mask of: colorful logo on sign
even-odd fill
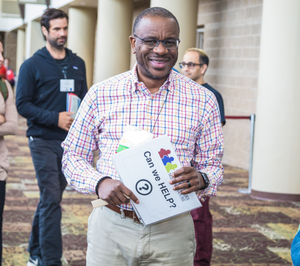
[[[172,152],[170,150],[166,150],[162,148],[162,149],[158,152],[166,169],[169,174],[170,170],[173,170],[177,168],[177,164],[172,164],[172,163],[174,160],[174,158],[168,155]]]

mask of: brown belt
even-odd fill
[[[130,211],[122,209],[118,208],[120,207],[109,205],[105,205],[105,207],[106,207],[113,211],[117,213],[125,216],[126,217],[133,219],[133,222],[140,224],[142,224],[138,218],[135,212],[134,211]]]

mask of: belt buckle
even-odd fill
[[[141,223],[137,216],[136,215],[136,214],[133,210],[133,218],[132,218],[134,223],[141,224]]]

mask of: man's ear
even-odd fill
[[[46,39],[46,37],[48,32],[46,28],[43,26],[41,27],[42,31],[42,32]]]
[[[208,67],[205,63],[204,65],[202,65],[200,69],[201,75],[204,75]]]
[[[132,53],[135,54],[136,54],[136,48],[135,44],[136,42],[136,38],[134,36],[130,35],[129,38],[131,46]]]

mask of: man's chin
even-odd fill
[[[56,49],[60,50],[64,49],[65,43],[61,44],[60,42],[60,44],[56,44],[55,47]]]
[[[58,42],[60,43],[56,43],[57,47],[64,47],[66,43],[67,42]]]
[[[148,73],[149,74],[155,79],[159,80],[164,79],[170,74],[171,70],[170,68],[169,72],[167,69],[155,69],[151,71],[147,71]]]
[[[67,42],[59,42],[49,41],[49,44],[56,49],[60,50],[64,49],[65,43]]]
[[[156,80],[162,80],[169,76],[170,72],[165,72],[164,70],[164,73],[154,73],[148,72],[148,77],[149,77]]]

